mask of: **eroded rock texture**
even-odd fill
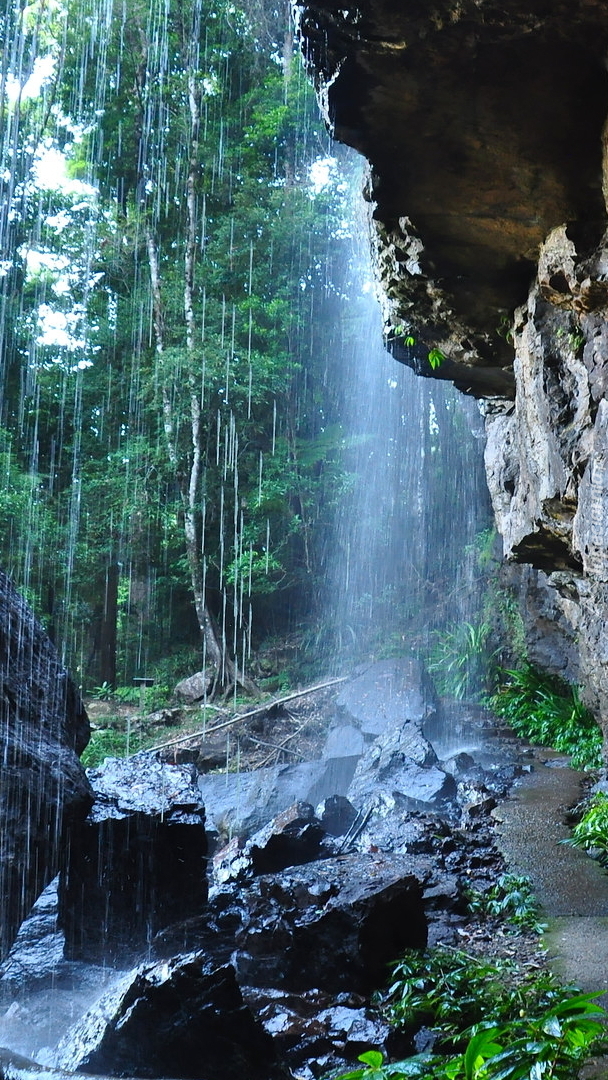
[[[507,559],[529,566],[519,578],[534,660],[584,685],[584,695],[608,728],[608,312],[608,236],[606,232],[608,76],[608,5],[602,0],[506,0],[366,0],[345,7],[334,0],[296,1],[302,45],[327,116],[338,138],[364,152],[371,165],[369,189],[376,235],[378,275],[384,295],[389,349],[422,375],[451,379],[460,389],[487,399],[488,435],[487,476]],[[428,360],[432,348],[446,355],[435,371]]]
[[[60,865],[64,832],[68,822],[86,814],[91,803],[90,789],[77,755],[85,748],[89,735],[88,720],[79,696],[47,635],[6,575],[0,571],[0,714],[2,757],[0,794],[0,959],[6,956],[22,921],[45,886],[56,874]]]
[[[69,831],[69,851],[60,886],[59,925],[66,935],[65,952],[71,958],[104,962],[113,957],[141,951],[153,935],[171,923],[198,913],[207,899],[205,810],[189,767],[164,763],[150,754],[142,753],[125,759],[106,759],[101,767],[89,773],[95,801],[87,819],[74,824]]]

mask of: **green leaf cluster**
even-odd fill
[[[580,768],[598,768],[602,760],[602,735],[593,714],[581,701],[576,687],[570,686],[558,678],[541,673],[531,665],[527,664],[516,670],[508,670],[503,673],[504,680],[489,700],[490,707],[508,722],[518,735],[533,743],[549,747],[570,755],[574,766]]]
[[[492,661],[497,652],[492,646],[492,627],[487,621],[480,621],[473,623],[465,622],[449,626],[444,630],[436,631],[427,664],[439,693],[457,700],[477,700],[488,690],[488,684],[492,677]]]
[[[340,1080],[399,1080],[415,1076],[419,1080],[545,1080],[574,1080],[582,1063],[595,1048],[602,1033],[604,1010],[596,1003],[597,994],[581,994],[569,987],[561,987],[551,975],[522,971],[513,960],[486,961],[460,951],[440,948],[406,955],[394,968],[395,978],[382,1003],[391,1022],[400,1027],[430,1026],[440,1037],[439,1052],[417,1055],[401,1061],[385,1063],[381,1051],[373,1049],[360,1055],[361,1068],[333,1075]]]
[[[484,892],[469,890],[467,894],[468,906],[471,911],[481,917],[502,917],[510,924],[520,930],[528,930],[538,933],[543,933],[547,926],[541,920],[538,904],[532,892],[530,880],[527,876],[507,873],[500,876],[496,884]]]
[[[592,797],[579,821],[572,830],[572,836],[562,842],[596,854],[605,865],[608,861],[608,795],[602,792],[598,792]]]

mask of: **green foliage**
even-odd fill
[[[539,908],[531,889],[530,880],[527,876],[520,876],[512,874],[502,874],[496,884],[484,892],[470,890],[467,895],[469,910],[482,917],[492,916],[505,918],[507,922],[519,929],[542,933],[546,928],[546,924],[540,921]]]
[[[558,678],[540,673],[532,665],[527,664],[518,670],[508,670],[502,674],[507,678],[489,700],[490,707],[508,722],[517,734],[533,743],[549,747],[571,755],[573,765],[578,768],[597,768],[602,762],[602,739],[601,732],[592,714],[580,700],[577,688],[568,685]]]
[[[139,730],[130,732],[109,728],[105,728],[92,732],[90,741],[81,756],[81,762],[85,768],[94,768],[103,763],[105,757],[125,757],[136,752],[142,748],[143,739]]]
[[[435,632],[434,641],[428,661],[428,667],[433,676],[438,692],[443,695],[459,700],[465,699],[472,700],[478,699],[487,689],[492,674],[491,665],[496,652],[491,645],[491,627],[486,621],[473,624],[467,622],[453,625],[445,630]]]
[[[527,1015],[550,1006],[559,997],[561,990],[551,975],[522,972],[514,960],[507,959],[487,960],[477,958],[457,949],[438,948],[424,951],[409,951],[393,968],[393,981],[382,1001],[382,1008],[390,1023],[398,1027],[430,1026],[441,1035],[442,1046],[453,1047],[463,1043],[463,1032],[482,1021],[497,1024],[524,1011]]]
[[[436,1077],[446,1076],[441,1060],[435,1056],[426,1054],[416,1056],[403,1061],[383,1064],[384,1058],[382,1052],[371,1050],[359,1055],[358,1060],[363,1063],[363,1067],[350,1070],[346,1073],[335,1074],[337,1080],[405,1080],[411,1078],[415,1080],[432,1080]]]
[[[428,352],[428,360],[429,364],[434,371],[438,369],[447,359],[445,355],[441,350],[434,348]]]
[[[439,949],[409,953],[394,968],[395,979],[383,1002],[390,1021],[398,1026],[413,1028],[429,1024],[440,1036],[440,1053],[418,1055],[405,1060],[386,1064],[379,1050],[370,1050],[358,1057],[363,1066],[334,1076],[340,1080],[398,1080],[411,1076],[423,1080],[544,1080],[574,1080],[581,1065],[597,1045],[603,1029],[604,1010],[596,1003],[597,994],[581,994],[558,984],[550,974],[522,971],[513,960],[486,961],[457,950]]]
[[[96,700],[104,701],[108,701],[115,695],[112,686],[105,680],[101,685],[94,687],[91,693]]]
[[[582,1064],[589,1056],[593,1047],[604,1030],[602,1020],[605,1011],[596,1003],[597,994],[576,994],[559,1001],[551,1008],[534,1017],[524,1017],[499,1027],[486,1028],[474,1034],[461,1061],[447,1075],[456,1080],[461,1077],[465,1080],[540,1080],[544,1077],[550,1077],[554,1080],[575,1080]]]
[[[113,698],[117,701],[123,704],[138,704],[140,699],[140,690],[135,686],[119,686],[114,689]]]
[[[404,345],[410,348],[416,346],[416,339],[405,326],[396,326],[393,332],[395,337],[400,338],[403,342]]]
[[[562,842],[595,853],[604,864],[608,863],[608,797],[605,793],[599,792],[592,797],[582,817],[572,830],[572,836]]]

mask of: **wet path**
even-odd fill
[[[608,991],[608,873],[582,851],[559,843],[571,833],[565,823],[567,809],[580,799],[580,774],[568,767],[563,758],[544,750],[535,750],[534,771],[517,783],[510,796],[494,813],[498,822],[497,841],[511,871],[528,875],[549,924],[545,940],[552,969],[566,982],[573,982],[586,991]]]

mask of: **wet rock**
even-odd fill
[[[200,671],[180,681],[174,688],[174,694],[187,704],[194,704],[204,699],[211,688],[213,680],[212,674],[205,671]]]
[[[64,945],[64,936],[58,930],[57,922],[58,910],[58,879],[55,879],[43,892],[22,924],[8,956],[0,968],[0,986],[3,990],[10,987],[20,988],[27,980],[28,987],[52,984],[55,980],[58,967],[63,959]]]
[[[469,753],[461,752],[446,760],[441,762],[442,769],[458,779],[477,774],[481,775],[483,771],[476,763],[473,757]]]
[[[353,995],[337,995],[337,999],[318,990],[305,991],[297,995],[271,989],[261,990],[245,987],[244,995],[268,1033],[272,1035],[280,1053],[297,1077],[314,1077],[309,1066],[320,1058],[324,1058],[324,1070],[331,1063],[332,1068],[345,1068],[354,1064],[359,1054],[372,1047],[386,1053],[391,1034],[390,1027],[367,1009],[364,1000]]]
[[[51,641],[7,576],[0,571],[0,676],[2,688],[0,695],[0,724],[3,753],[0,804],[1,839],[0,852],[0,960],[6,956],[24,918],[43,889],[58,872],[64,848],[64,830],[70,822],[86,815],[91,803],[91,792],[78,756],[86,746],[89,736],[88,720],[80,698]]]
[[[247,911],[242,930],[237,931],[235,961],[240,982],[256,986],[272,986],[298,991],[319,986],[330,992],[351,991],[366,993],[382,984],[386,976],[386,965],[406,947],[424,947],[427,934],[420,881],[411,871],[407,858],[352,854],[298,867],[278,876],[268,875],[256,879],[245,896]]]
[[[356,807],[381,795],[406,801],[411,805],[442,802],[452,797],[455,792],[454,779],[438,767],[435,752],[420,730],[421,719],[404,722],[404,717],[397,712],[386,725],[383,732],[360,759],[347,795]]]
[[[245,854],[249,857],[254,875],[278,872],[290,866],[314,861],[320,857],[323,843],[326,835],[324,828],[315,816],[314,808],[308,803],[298,802],[271,821],[265,828],[254,835],[245,846]]]
[[[278,872],[292,866],[311,862],[324,856],[333,855],[335,846],[310,804],[298,802],[278,815],[243,844],[237,836],[213,854],[213,880],[218,884],[224,884],[230,881],[248,882],[255,875]]]
[[[438,843],[450,830],[449,825],[441,818],[435,815],[423,814],[405,807],[391,796],[385,794],[376,796],[362,817],[359,828],[350,840],[350,847],[361,852],[375,850],[402,855],[433,854],[437,852]]]
[[[206,775],[199,777],[198,784],[201,796],[207,808],[209,827],[214,829],[222,839],[231,839],[235,834],[245,839],[266,825],[269,820],[297,802],[307,802],[315,806],[329,795],[346,793],[356,766],[356,758],[306,762],[296,765],[281,765],[240,774]]]
[[[319,807],[320,819],[326,833],[337,837],[345,835],[354,823],[357,816],[357,811],[346,797],[339,795],[333,795],[326,799]]]
[[[359,757],[365,748],[366,742],[363,732],[357,727],[352,724],[341,724],[329,730],[322,754],[323,759],[350,757]]]
[[[287,1080],[288,1072],[279,1064],[272,1038],[264,1030],[245,1003],[230,964],[215,968],[206,963],[203,954],[194,953],[154,965],[145,966],[132,973],[74,1028],[60,1044],[55,1057],[57,1066],[95,1074],[107,1072],[153,1078],[172,1075],[200,1080]]]
[[[189,767],[166,764],[150,755],[141,754],[125,760],[107,759],[102,768],[89,772],[96,799],[88,819],[71,829],[69,861],[60,887],[60,925],[66,935],[66,954],[71,958],[94,960],[128,954],[148,942],[154,933],[173,922],[199,913],[207,898],[205,810]]]
[[[408,721],[421,723],[437,709],[436,693],[420,661],[412,658],[394,658],[373,663],[355,679],[345,685],[336,699],[336,707],[339,716],[369,739],[382,733],[389,726],[397,726]]]

